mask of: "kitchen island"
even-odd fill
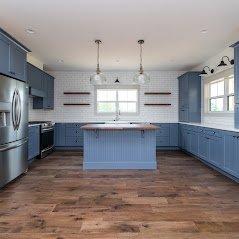
[[[81,127],[84,131],[84,153],[83,168],[84,170],[99,169],[157,169],[156,156],[156,130],[158,127],[151,124],[88,124]]]

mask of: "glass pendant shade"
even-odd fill
[[[103,85],[107,83],[107,80],[104,74],[100,72],[101,73],[96,73],[90,77],[90,80],[91,84],[96,85]]]
[[[146,84],[150,82],[150,78],[148,74],[145,73],[143,69],[142,58],[142,44],[144,44],[144,40],[139,40],[138,43],[140,46],[140,68],[139,70],[135,75],[133,79],[133,81],[136,85],[137,84],[141,85]]]
[[[102,43],[101,40],[95,40],[95,42],[97,45],[97,65],[95,75],[94,73],[91,77],[90,75],[90,80],[91,84],[96,85],[103,85],[107,83],[107,80],[105,76],[101,71],[100,69],[99,58],[99,45]]]
[[[144,72],[140,72],[136,73],[133,79],[133,82],[136,84],[140,84],[140,85],[149,83],[150,82],[150,78],[149,75]]]

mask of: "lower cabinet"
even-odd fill
[[[179,127],[179,147],[184,150],[194,155],[216,167],[221,170],[226,172],[231,175],[239,179],[239,133],[220,130],[203,127],[193,126],[192,125],[180,124]]]
[[[226,171],[239,178],[239,133],[229,133],[231,134],[226,134],[225,139],[225,149],[226,153],[225,156],[226,158],[225,163],[225,167]]]
[[[85,125],[82,123],[56,123],[55,126],[54,136],[55,140],[55,146],[58,147],[83,147],[84,140],[83,139],[83,130],[81,130],[81,126]]]
[[[30,126],[28,129],[28,160],[32,160],[32,159],[40,154],[40,126],[38,125],[34,126]]]

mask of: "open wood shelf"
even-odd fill
[[[171,106],[171,104],[161,103],[146,103],[143,105],[148,106]]]
[[[67,106],[88,106],[91,104],[87,103],[65,103],[62,105]]]
[[[91,93],[89,92],[64,92],[64,94],[69,95],[88,95]]]
[[[169,95],[172,93],[170,92],[146,92],[143,94],[148,95]]]

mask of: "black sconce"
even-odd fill
[[[223,56],[219,65],[218,66],[218,67],[227,66],[229,65],[226,63],[225,64],[224,58],[227,58],[228,62],[232,65],[234,65],[234,59],[230,60],[228,56]]]
[[[117,77],[114,83],[120,83],[119,79],[117,78],[119,77]]]
[[[214,69],[210,69],[209,66],[205,66],[200,74],[201,76],[209,74],[207,73],[210,72],[212,75],[214,73]],[[204,69],[208,69],[208,72],[206,70]]]

